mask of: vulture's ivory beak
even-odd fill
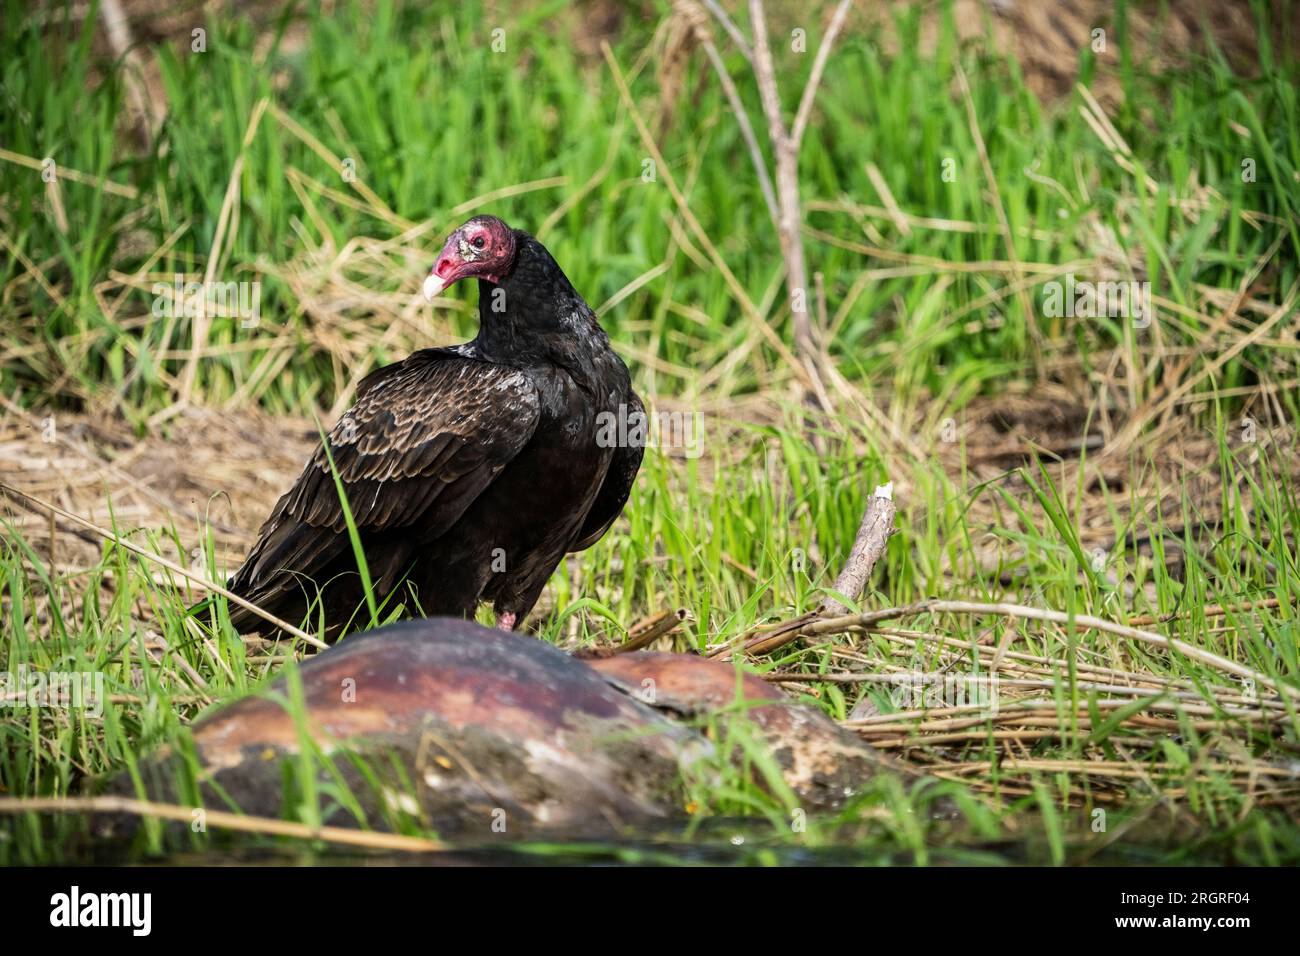
[[[446,288],[447,283],[441,278],[435,274],[431,273],[425,278],[422,289],[425,299],[430,302]]]

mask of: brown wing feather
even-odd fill
[[[531,381],[522,372],[437,350],[426,350],[379,371],[361,383],[356,404],[338,420],[328,436],[329,448],[359,531],[380,532],[415,525],[431,540],[446,531],[532,436],[539,416],[539,397]],[[325,448],[320,445],[295,484],[280,500],[259,533],[259,540],[231,581],[231,589],[248,597],[296,586],[296,578],[283,570],[311,577],[348,546],[345,521]]]

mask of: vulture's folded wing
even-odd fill
[[[417,526],[423,540],[431,540],[447,530],[531,438],[539,417],[540,398],[530,379],[518,370],[465,358],[450,350],[426,350],[376,372],[360,383],[356,404],[341,417],[327,437],[329,450],[358,530],[364,534]],[[231,589],[255,601],[269,592],[298,586],[302,576],[312,579],[349,546],[343,510],[325,447],[320,445],[292,489],[283,496],[260,531],[257,543],[230,582]]]

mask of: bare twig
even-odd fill
[[[894,523],[896,508],[891,483],[876,488],[864,511],[864,516],[844,568],[835,583],[834,590],[851,600],[856,600],[862,592],[873,568],[883,553],[888,539],[896,530]],[[778,624],[757,628],[743,635],[737,640],[712,649],[707,656],[727,658],[738,649],[749,655],[767,654],[811,633],[812,629],[824,614],[843,615],[849,610],[839,601],[831,599],[826,601],[815,611]]]
[[[832,409],[822,381],[819,359],[820,351],[812,330],[806,262],[802,242],[802,213],[799,196],[797,161],[798,148],[788,134],[781,113],[780,98],[769,44],[762,0],[750,0],[749,6],[754,39],[754,70],[775,156],[775,183],[778,213],[778,236],[785,264],[788,299],[793,319],[795,350],[807,373],[812,385],[812,394],[828,413]]]
[[[607,42],[602,42],[601,49],[623,100],[643,142],[657,165],[663,180],[686,225],[708,254],[710,260],[723,278],[742,311],[768,343],[810,389],[812,382],[805,367],[766,320],[706,233],[691,209],[632,97],[625,78]]]
[[[895,608],[817,620],[805,626],[801,633],[806,636],[838,632],[849,628],[870,626],[883,621],[921,613],[990,614],[1073,626],[1082,630],[1092,629],[1172,650],[1188,658],[1199,661],[1221,671],[1252,680],[1259,685],[1300,700],[1300,689],[1272,678],[1261,672],[1180,640],[1092,616],[1013,604],[941,600],[926,600]]]
[[[1076,627],[1081,630],[1095,630],[1163,648],[1204,664],[1222,672],[1252,681],[1256,686],[1269,689],[1278,695],[1300,700],[1300,689],[1252,668],[1181,640],[1085,614],[1071,615],[1065,612],[1013,604],[927,599],[898,607],[833,617],[806,615],[771,627],[743,642],[746,653],[768,653],[797,639],[870,628],[884,621],[926,613],[937,614],[996,615]],[[730,653],[736,645],[729,644],[713,650],[710,656],[720,656]]]
[[[1270,598],[1257,601],[1250,601],[1233,605],[1216,604],[1197,609],[1198,614],[1207,618],[1224,616],[1236,613],[1243,613],[1249,611],[1276,608],[1280,607],[1282,602],[1277,598]],[[1140,627],[1171,622],[1180,618],[1180,613],[1170,613],[1162,616],[1144,615],[1139,617],[1131,618],[1128,622],[1130,626]]]
[[[614,648],[613,652],[617,654],[633,652],[645,648],[659,638],[671,633],[683,622],[688,619],[689,613],[686,609],[680,608],[673,611],[666,611],[636,623],[628,631],[627,639],[621,644]]]
[[[720,23],[733,40],[739,50],[752,65],[754,58],[751,46],[735,24],[715,0],[703,0],[704,4]]]
[[[849,600],[856,601],[863,591],[873,568],[883,554],[889,537],[896,532],[894,521],[896,505],[892,497],[892,483],[877,488],[867,504],[856,538],[845,565],[834,585],[834,590]],[[823,602],[822,612],[829,615],[840,615],[848,613],[849,608],[834,597]]]
[[[717,75],[747,146],[770,217],[774,227],[778,227],[778,207],[770,175],[754,130],[734,82],[727,71],[709,33],[697,19],[695,26],[695,33]]]
[[[790,133],[790,137],[794,150],[798,151],[810,117],[817,90],[834,42],[846,19],[852,0],[841,0],[833,15],[825,35],[819,45],[809,79],[804,89]]]
[[[663,611],[644,617],[630,626],[622,643],[612,644],[608,643],[572,648],[568,648],[572,656],[583,660],[608,658],[613,656],[642,650],[658,639],[672,633],[684,622],[691,619],[690,612],[684,608]]]

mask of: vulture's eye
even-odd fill
[[[474,247],[478,249],[484,248],[485,244],[485,239],[481,236],[476,236],[471,242]]]

